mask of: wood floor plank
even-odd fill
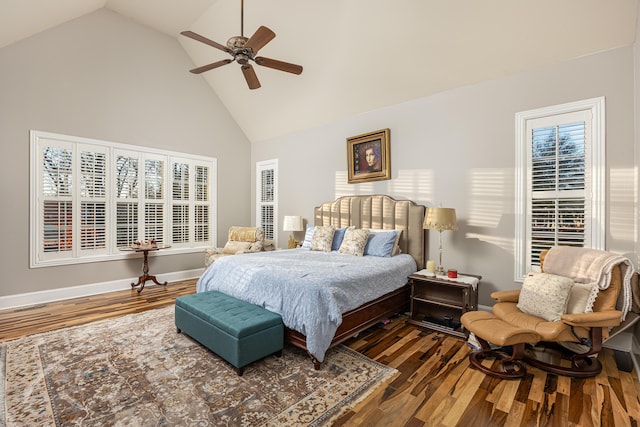
[[[468,359],[469,348],[462,339],[407,324],[404,317],[396,317],[386,324],[377,326],[344,343],[366,356],[397,369],[399,374],[387,384],[380,386],[368,397],[335,421],[335,426],[389,426],[418,427],[436,425],[449,427],[478,425],[487,426],[574,426],[578,427],[605,426],[640,426],[640,381],[635,370],[630,373],[618,371],[612,351],[603,348],[598,357],[603,365],[603,372],[594,378],[579,379],[556,376],[527,365],[528,374],[520,380],[502,380],[484,375],[470,366]],[[162,286],[149,286],[139,295],[134,289],[0,311],[0,342],[32,334],[172,305],[178,296],[195,293],[195,279]],[[491,365],[494,361],[486,360],[482,363]]]

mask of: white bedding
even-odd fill
[[[406,284],[408,275],[416,271],[416,263],[410,255],[403,254],[388,258],[371,256],[357,256],[328,252],[310,251],[305,248],[229,256],[220,259],[207,269],[197,284],[197,292],[216,290],[248,302],[256,304],[281,315],[286,326],[306,335],[307,350],[321,362],[342,320],[342,314]]]

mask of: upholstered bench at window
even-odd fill
[[[249,364],[272,354],[281,355],[284,342],[284,329],[281,316],[256,305],[245,302],[216,291],[210,291],[180,297],[176,299],[175,308],[175,323],[179,333],[185,333],[224,359],[235,367],[238,375],[242,375],[245,366]]]

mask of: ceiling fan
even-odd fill
[[[266,67],[299,75],[303,70],[302,66],[260,56],[256,56],[257,52],[276,36],[274,32],[265,26],[260,26],[250,38],[244,37],[244,25],[243,21],[244,9],[244,0],[241,0],[241,35],[229,38],[225,46],[196,33],[191,31],[184,31],[180,33],[185,36],[206,44],[230,54],[234,59],[226,59],[189,70],[191,73],[198,74],[223,66],[235,61],[241,65],[241,69],[245,79],[250,89],[256,89],[261,87],[260,83],[253,67],[249,61],[253,61],[257,64]]]

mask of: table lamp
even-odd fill
[[[283,231],[290,231],[294,232],[299,231],[304,231],[303,224],[303,218],[300,216],[285,216],[283,223]],[[293,234],[291,234],[287,244],[289,249],[295,248],[298,246],[298,242],[295,239]]]
[[[436,273],[442,275],[445,273],[442,263],[442,230],[457,230],[458,228],[456,220],[456,216],[455,209],[451,208],[443,208],[439,207],[437,208],[429,208],[428,207],[423,226],[424,229],[434,229],[439,231],[439,265]]]

